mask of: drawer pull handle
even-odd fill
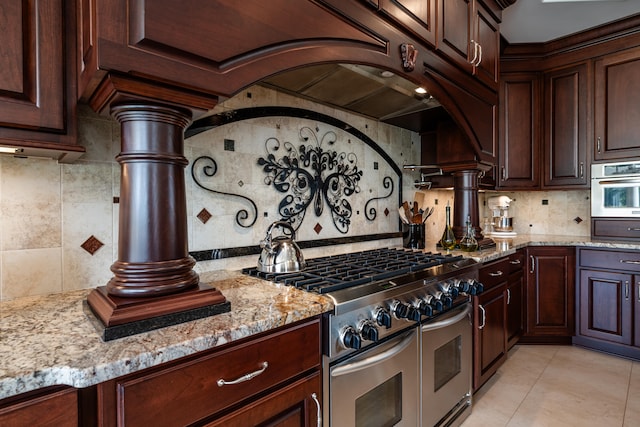
[[[640,228],[636,227],[628,227],[628,231],[640,231]]]
[[[264,361],[262,364],[262,368],[258,370],[244,375],[240,377],[235,380],[230,381],[226,381],[223,379],[219,379],[216,384],[220,387],[226,385],[232,385],[251,380],[252,379],[261,374],[266,370],[268,366],[268,362]]]
[[[311,397],[315,403],[317,407],[317,427],[322,427],[322,412],[320,403],[317,397],[317,395],[315,392],[311,394]]]
[[[629,264],[640,265],[640,261],[634,260],[620,260],[620,264],[621,263]]]
[[[507,305],[510,305],[511,298],[511,294],[510,289],[507,289]]]
[[[487,273],[491,276],[494,277],[498,277],[503,275],[503,272],[499,270],[495,272],[493,272]]]
[[[638,282],[637,287],[638,285],[637,294],[637,300],[640,304],[640,282]]]
[[[484,328],[486,323],[486,312],[483,306],[482,305],[478,305],[478,307],[482,312],[482,322],[479,326],[478,329],[480,329],[480,330]]]
[[[518,259],[519,260],[512,260],[511,259],[510,264],[515,265],[520,265],[521,263],[522,262]]]
[[[535,260],[534,256],[530,255],[530,260],[531,264],[530,271],[531,274],[535,273]]]

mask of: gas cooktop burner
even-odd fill
[[[462,256],[444,255],[440,253],[426,253],[407,250],[386,248],[315,258],[307,260],[307,266],[303,271],[292,273],[266,273],[258,271],[256,267],[243,269],[243,273],[275,282],[294,286],[298,288],[323,294],[336,291],[366,283],[397,277],[409,273],[423,270],[462,259]]]

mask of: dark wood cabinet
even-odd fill
[[[497,182],[497,187],[503,189],[534,189],[540,186],[540,175],[541,107],[540,75],[536,73],[509,73],[501,75],[500,90],[500,125],[498,159],[499,172]]]
[[[589,66],[586,62],[570,67],[544,72],[544,112],[543,171],[542,188],[549,188],[570,186],[574,188],[582,186],[587,187],[589,183],[588,172],[589,166],[587,144],[591,97],[589,93]]]
[[[577,322],[578,324],[577,333],[573,340],[574,344],[580,345],[635,359],[640,360],[640,293],[640,251],[588,248],[578,248],[579,279],[577,292],[578,304]]]
[[[98,386],[98,411],[103,426],[125,425],[129,426],[176,425],[260,425],[268,420],[278,419],[279,425],[304,426],[315,426],[322,399],[320,372],[320,321],[316,318],[230,345],[103,383]]]
[[[32,2],[20,1],[6,2],[0,10],[0,19],[3,23],[0,49],[0,144],[19,149],[17,155],[24,155],[55,158],[63,162],[72,162],[84,153],[84,149],[76,145],[77,141],[76,104],[75,40],[73,28],[75,28],[75,1],[52,0],[45,2]]]
[[[519,340],[523,333],[525,326],[524,297],[525,287],[523,270],[525,257],[524,250],[521,249],[508,257],[510,266],[508,281],[506,289],[507,299],[507,326],[506,330],[507,340],[507,350],[511,349]]]
[[[378,6],[383,13],[387,15],[405,29],[429,45],[435,45],[436,15],[436,11],[438,0],[425,0],[421,1],[403,0],[378,0]]]
[[[71,427],[80,426],[77,390],[70,387],[58,386],[27,393],[11,398],[4,399],[0,404],[0,425],[7,427],[36,426],[43,427]]]
[[[439,3],[437,37],[436,48],[469,73],[476,75],[479,80],[494,90],[498,90],[500,39],[498,17],[494,16],[487,7],[477,0],[447,0]]]
[[[579,287],[579,335],[630,345],[632,341],[632,310],[631,297],[633,276],[628,274],[585,269],[581,269]]]
[[[480,268],[479,279],[485,287],[484,292],[478,296],[474,297],[474,350],[473,389],[478,390],[497,370],[507,360],[507,282],[509,275],[509,261],[506,257],[502,259],[488,264]]]
[[[640,97],[640,46],[635,48],[608,55],[595,61],[595,95],[594,103],[595,145],[594,160],[620,160],[640,156],[640,141],[638,137],[640,133],[640,105],[637,101]]]
[[[564,343],[569,342],[575,331],[575,247],[527,247],[528,266],[526,284],[526,311],[527,315],[526,330],[521,340],[531,342],[555,342]]]

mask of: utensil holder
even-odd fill
[[[425,223],[420,224],[403,224],[403,247],[413,249],[425,249]]]

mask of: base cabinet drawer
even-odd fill
[[[591,229],[592,238],[596,239],[615,240],[636,242],[640,242],[640,219],[601,218],[592,218]]]
[[[173,426],[207,422],[215,414],[227,413],[238,407],[243,407],[276,390],[284,391],[288,385],[305,373],[318,372],[320,368],[320,326],[317,320],[285,329],[181,363],[173,363],[170,367],[155,369],[144,374],[134,374],[115,381],[115,402],[118,425],[135,426]],[[304,389],[305,393],[292,392],[298,401],[308,405],[302,395],[312,395]],[[318,386],[314,392],[321,395]],[[266,413],[262,405],[261,413]]]
[[[35,426],[44,427],[74,427],[79,425],[78,397],[77,390],[69,387],[55,387],[50,390],[44,390],[25,394],[24,398],[20,396],[6,399],[0,406],[0,426],[9,427]]]

